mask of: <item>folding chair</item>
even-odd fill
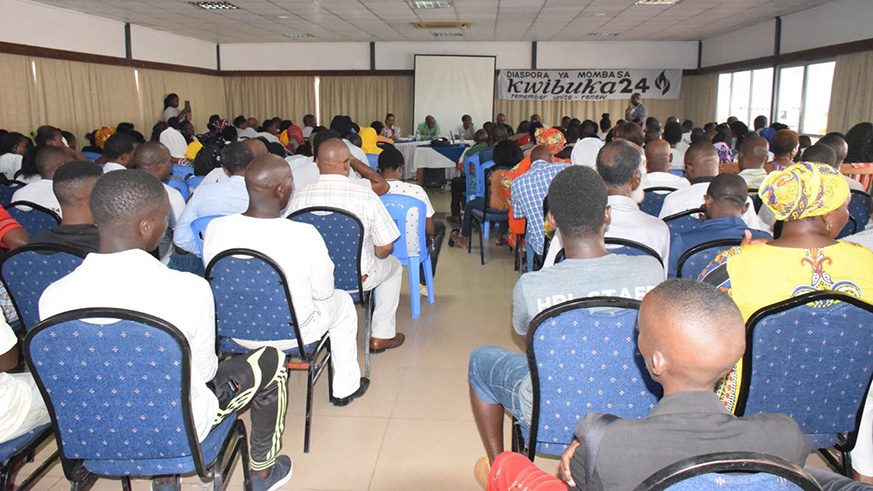
[[[285,273],[271,258],[257,251],[241,248],[224,251],[215,256],[206,268],[206,278],[212,288],[215,306],[218,352],[222,354],[246,353],[251,350],[236,343],[234,339],[264,342],[289,340],[296,341],[297,346],[284,351],[289,358],[286,367],[292,370],[307,370],[306,414],[304,440],[304,453],[309,452],[313,389],[324,368],[328,367],[328,380],[333,381],[329,335],[325,334],[316,342],[304,344],[300,331]]]
[[[238,455],[242,456],[245,487],[250,488],[248,444],[243,423],[233,414],[214,426],[202,442],[198,439],[191,404],[191,354],[188,342],[182,333],[169,323],[153,316],[122,309],[95,308],[75,310],[50,317],[32,329],[25,338],[24,353],[50,414],[64,472],[73,490],[87,489],[97,475],[121,478],[124,489],[130,490],[130,477],[152,477],[184,474],[194,472],[204,480],[212,479],[214,490],[224,489]]]

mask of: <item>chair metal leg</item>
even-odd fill
[[[122,488],[125,491],[131,491],[131,485],[130,478],[126,476],[121,478]]]
[[[485,265],[484,240],[484,234],[482,230],[482,228],[480,228],[479,238],[480,256],[481,265]],[[484,222],[485,230],[487,230],[487,226],[488,222]]]
[[[305,419],[304,442],[304,453],[309,453],[312,406],[313,400],[313,388],[314,384],[313,375],[313,366],[311,361],[309,368],[307,371],[307,387],[306,402]]]
[[[467,246],[468,252],[468,254],[471,253],[472,243],[471,238],[472,240],[472,226],[471,228],[471,236],[467,238],[468,248]],[[479,225],[480,230],[480,234],[481,232],[481,227],[477,218],[473,217],[472,220],[475,224]]]

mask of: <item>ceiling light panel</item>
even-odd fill
[[[412,0],[407,3],[413,8],[416,9],[438,9],[451,8],[453,3],[447,1],[437,0]]]
[[[191,5],[207,10],[235,10],[239,8],[235,5],[228,2],[217,2],[205,1],[203,2],[187,2]]]

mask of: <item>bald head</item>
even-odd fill
[[[35,164],[40,175],[44,179],[52,179],[55,172],[61,165],[71,160],[70,156],[62,147],[46,146],[39,149],[35,158]]]
[[[711,391],[715,383],[728,372],[743,355],[745,348],[745,328],[742,316],[731,298],[712,285],[686,279],[671,279],[661,284],[646,295],[642,303],[639,316],[639,349],[653,378],[664,386],[664,395],[681,391],[704,390]]]
[[[552,162],[552,154],[548,147],[541,145],[537,145],[531,152],[530,157],[531,163],[539,160],[543,160],[548,162]]]
[[[815,145],[825,145],[831,148],[835,152],[836,158],[835,167],[839,168],[839,167],[843,162],[846,157],[848,150],[848,145],[845,139],[836,134],[830,134],[821,138]]]
[[[685,157],[685,162],[686,174],[689,180],[705,177],[713,177],[718,175],[719,167],[719,157],[717,152],[711,143],[705,141],[692,144],[686,152]]]
[[[765,138],[761,137],[754,133],[750,133],[744,137],[743,142],[740,147],[737,159],[740,171],[748,169],[762,169],[768,160],[769,144]]]
[[[647,162],[647,172],[669,172],[670,165],[672,161],[671,145],[668,141],[660,139],[649,141],[645,148],[645,154]]]
[[[316,161],[321,174],[335,174],[348,176],[351,159],[351,154],[346,144],[340,139],[333,138],[326,140],[320,144]]]
[[[244,144],[249,147],[252,152],[255,158],[268,154],[268,150],[265,144],[261,141],[257,139],[248,139],[243,141]]]
[[[248,165],[245,175],[245,183],[249,196],[249,207],[245,214],[259,218],[274,218],[279,216],[280,211],[286,207],[290,198],[293,187],[293,178],[290,167],[284,159],[272,154],[268,154],[256,158]]]

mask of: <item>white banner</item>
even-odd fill
[[[680,96],[682,69],[659,69],[583,69],[576,70],[500,70],[498,81],[498,98],[512,100],[571,100],[592,101],[618,99],[629,99],[633,93],[640,93],[643,99],[676,99]]]

